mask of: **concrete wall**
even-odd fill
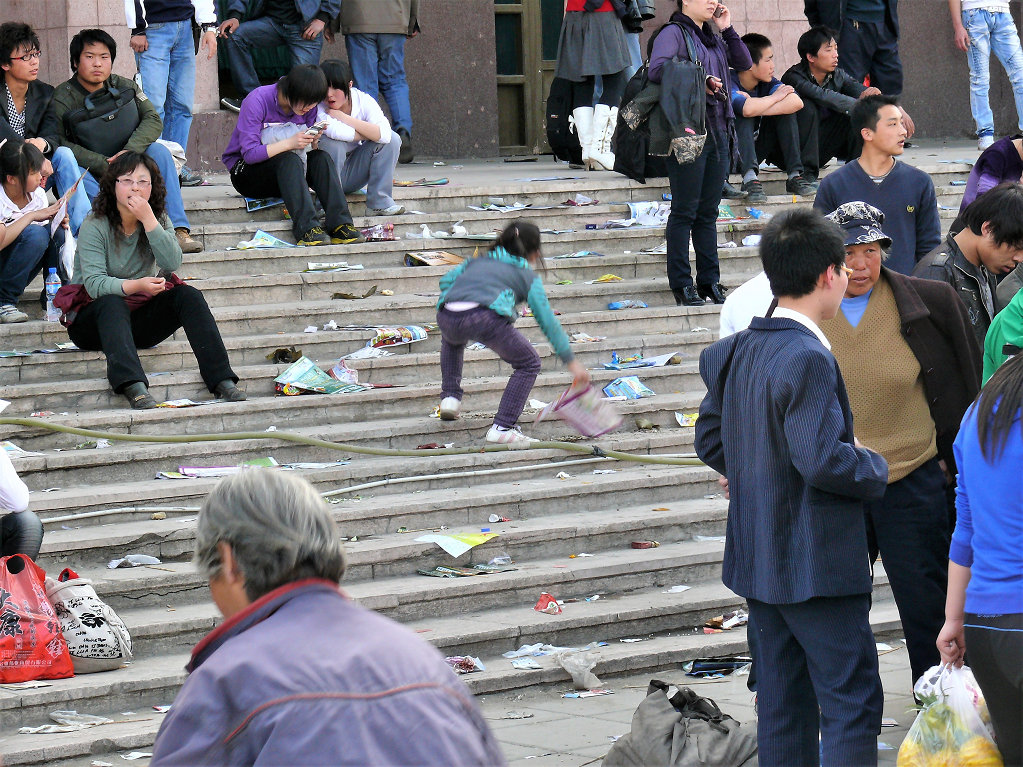
[[[899,0],[899,11],[901,31],[900,50],[905,76],[904,105],[915,121],[920,137],[973,137],[975,129],[969,106],[969,74],[966,55],[954,47],[948,6],[944,0]],[[787,68],[798,61],[796,45],[799,36],[807,29],[802,0],[730,0],[728,4],[737,30],[742,34],[753,30],[766,35],[773,41],[779,76]],[[991,64],[991,82],[990,103],[995,116],[996,135],[1005,135],[1017,132],[1017,116],[1011,86],[1002,66],[993,58]],[[667,20],[676,6],[675,0],[658,0],[658,21],[647,22],[648,32]],[[1011,0],[1010,7],[1016,23],[1020,27],[1021,9],[1019,0]]]

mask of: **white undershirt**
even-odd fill
[[[831,349],[831,344],[817,325],[808,317],[797,311],[779,306],[775,308],[772,316],[775,318],[785,318],[793,320],[803,325],[813,332],[825,347],[829,350]]]

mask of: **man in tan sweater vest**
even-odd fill
[[[943,624],[946,572],[951,528],[943,461],[939,461],[936,428],[931,409],[934,393],[927,390],[924,373],[932,367],[930,360],[922,361],[906,328],[906,317],[918,318],[923,302],[915,287],[921,282],[881,268],[891,240],[882,230],[885,214],[865,202],[845,203],[828,216],[845,231],[846,263],[853,271],[839,314],[820,325],[831,344],[847,387],[857,435],[863,444],[883,455],[889,465],[888,487],[882,499],[866,503],[868,536],[873,561],[880,552],[904,628],[914,681],[939,660],[934,641]],[[948,364],[950,378],[962,361],[954,359]]]

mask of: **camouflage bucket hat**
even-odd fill
[[[860,201],[846,202],[825,216],[843,229],[846,246],[879,242],[883,248],[891,247],[892,239],[881,230],[885,217],[883,212],[870,204]]]

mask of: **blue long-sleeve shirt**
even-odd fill
[[[503,247],[497,247],[480,257],[469,259],[443,275],[440,280],[441,294],[436,308],[441,309],[447,302],[473,302],[489,309],[513,323],[518,316],[516,306],[524,302],[529,305],[538,324],[561,360],[568,364],[574,357],[569,340],[549,305],[541,278],[534,273],[525,259],[511,255]]]
[[[927,173],[899,161],[878,185],[865,171],[859,162],[854,160],[825,177],[820,184],[813,207],[825,214],[832,212],[841,204],[854,201],[863,201],[881,210],[885,216],[883,230],[892,240],[889,257],[884,266],[902,274],[911,275],[916,263],[941,243],[941,230],[934,185]]]
[[[1023,613],[1023,488],[1018,467],[1023,466],[1023,442],[1018,413],[1003,451],[994,462],[989,462],[982,453],[977,430],[977,409],[974,405],[966,413],[953,446],[958,472],[956,498],[957,520],[948,557],[953,563],[973,569],[966,593],[965,612],[987,615]]]

